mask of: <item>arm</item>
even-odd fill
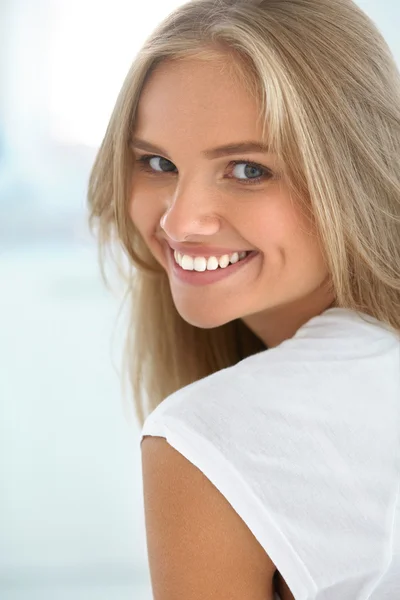
[[[225,498],[200,470],[172,447],[161,437],[145,436],[141,445],[145,518],[148,556],[154,600],[203,600],[207,599],[230,600],[274,600],[273,579],[276,568],[255,537]]]

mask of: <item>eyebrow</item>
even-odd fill
[[[271,151],[268,145],[261,142],[251,140],[238,143],[233,143],[202,151],[202,155],[209,159],[213,159],[228,155],[240,153],[250,153],[255,152],[268,153]],[[167,152],[163,149],[151,143],[136,137],[131,139],[131,146],[144,151],[159,153],[163,155],[168,156]]]

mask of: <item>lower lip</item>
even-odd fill
[[[217,282],[230,276],[236,273],[250,263],[259,253],[258,251],[253,251],[244,258],[236,263],[232,264],[225,268],[218,267],[216,270],[206,270],[201,272],[182,269],[176,262],[174,256],[174,251],[168,245],[168,249],[173,273],[176,278],[183,282],[193,285],[201,286]]]

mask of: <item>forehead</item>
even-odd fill
[[[139,136],[154,142],[167,139],[189,136],[201,137],[207,133],[207,139],[212,131],[216,142],[228,139],[231,140],[251,138],[258,139],[261,135],[261,129],[257,124],[259,109],[257,101],[249,91],[245,82],[235,75],[230,62],[231,58],[207,61],[191,58],[179,61],[166,61],[158,65],[145,84],[140,97],[136,117],[135,133]]]

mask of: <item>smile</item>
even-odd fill
[[[203,272],[207,270],[213,271],[219,268],[227,268],[230,264],[234,264],[244,259],[251,252],[249,251],[235,252],[229,255],[227,254],[223,255],[218,258],[215,256],[207,257],[198,256],[194,257],[175,251],[174,254],[174,258],[177,264],[184,270],[191,271]]]
[[[184,283],[197,286],[215,283],[237,273],[246,267],[255,257],[259,255],[258,251],[235,253],[217,258],[215,257],[191,257],[177,252],[167,246],[169,261],[172,273],[177,280]]]

